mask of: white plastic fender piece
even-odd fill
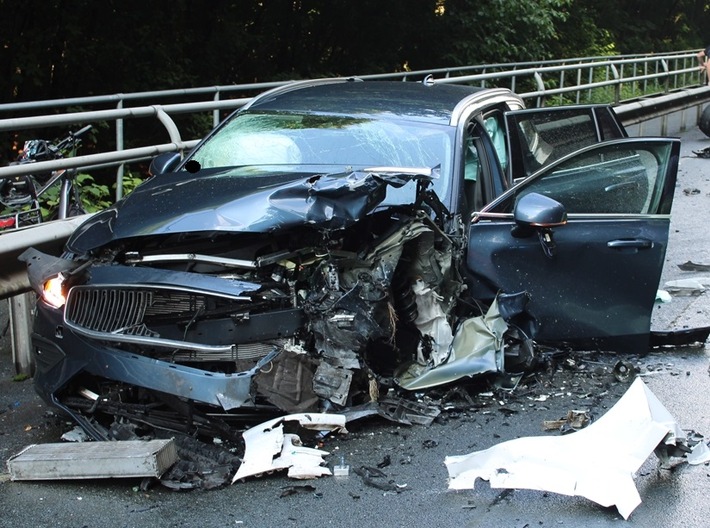
[[[641,502],[633,478],[636,471],[660,443],[675,445],[677,439],[682,440],[686,437],[670,414],[639,377],[637,378],[621,399],[603,416],[586,428],[565,436],[553,437],[524,437],[500,443],[488,449],[461,456],[449,456],[444,460],[449,473],[449,489],[473,489],[476,478],[488,480],[492,488],[511,488],[541,490],[572,496],[583,496],[605,507],[615,505],[625,520]],[[696,447],[705,448],[704,441]]]
[[[295,434],[284,434],[283,422],[296,421],[304,428],[320,431],[347,433],[345,427],[346,419],[344,415],[317,413],[303,413],[279,417],[250,428],[242,434],[245,442],[244,460],[233,478],[232,483],[244,478],[284,469],[288,469],[288,476],[292,478],[307,479],[331,474],[330,468],[323,466],[324,456],[330,454],[326,451],[303,446],[299,436]]]

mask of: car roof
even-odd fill
[[[303,112],[307,113],[385,118],[399,118],[448,124],[457,106],[463,100],[487,89],[463,85],[394,81],[364,81],[352,79],[334,79],[328,80],[296,82],[265,93],[257,97],[242,110]]]

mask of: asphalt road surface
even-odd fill
[[[375,417],[348,424],[349,434],[324,439],[322,448],[332,453],[326,457],[329,467],[343,459],[352,468],[348,477],[295,481],[280,472],[212,490],[174,491],[156,483],[142,491],[139,479],[24,482],[11,482],[4,467],[0,469],[0,527],[172,527],[185,526],[218,527],[358,526],[417,527],[444,526],[558,527],[657,526],[706,526],[710,517],[710,468],[706,465],[679,464],[663,468],[653,453],[636,473],[635,482],[642,501],[626,522],[615,507],[604,508],[587,499],[541,491],[492,489],[486,481],[477,482],[475,490],[452,491],[448,489],[444,457],[471,453],[517,437],[560,435],[558,431],[543,431],[543,422],[564,418],[570,410],[585,410],[593,419],[604,415],[628,389],[631,381],[618,381],[611,371],[620,358],[633,362],[643,380],[684,429],[692,429],[710,439],[708,344],[689,348],[670,348],[644,353],[630,350],[628,355],[582,354],[572,356],[524,380],[512,393],[476,394],[471,402],[453,397],[439,419],[429,426],[401,426]],[[692,151],[710,146],[710,140],[696,128],[684,134],[668,252],[661,287],[670,280],[710,276],[700,271],[682,271],[677,265],[687,262],[710,264],[710,231],[707,220],[710,201],[710,160],[695,156]],[[29,381],[12,381],[9,339],[3,335],[0,352],[0,457],[3,461],[32,443],[58,442],[68,425],[37,398]],[[655,330],[676,330],[710,325],[709,292],[699,295],[673,296],[671,302],[656,305],[653,326]],[[382,476],[368,480],[359,475],[363,467],[380,469]],[[6,307],[3,303],[0,321],[7,322]],[[606,453],[580,453],[579,457],[602,456]]]

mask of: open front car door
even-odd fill
[[[677,175],[680,140],[664,138],[628,138],[609,141],[590,146],[561,158],[535,173],[474,214],[470,228],[467,255],[468,280],[473,298],[492,300],[498,291],[509,293],[526,291],[529,295],[528,311],[537,324],[536,341],[541,342],[565,342],[576,348],[590,347],[636,353],[647,350],[651,316],[666,252],[672,200]]]

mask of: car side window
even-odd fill
[[[491,212],[512,212],[515,204],[522,196],[533,192],[545,195],[561,203],[568,213],[585,214],[656,214],[662,197],[664,176],[669,162],[671,145],[667,143],[653,143],[628,145],[621,142],[615,142],[591,149],[562,161],[523,186],[507,199],[491,208]]]
[[[524,174],[515,177],[526,177],[550,163],[584,147],[594,144],[600,141],[594,109],[586,108],[579,109],[571,108],[543,112],[539,111],[517,112],[508,118],[512,120],[511,133],[516,135],[516,142],[522,151],[522,163],[524,170]]]

